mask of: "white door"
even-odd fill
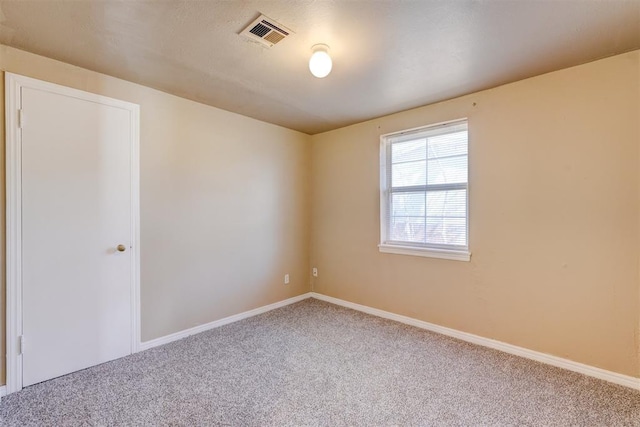
[[[99,97],[52,86],[47,88],[20,87],[22,118],[21,152],[22,331],[22,387],[115,359],[132,353],[134,314],[133,244],[134,236],[132,209],[132,121],[138,115],[124,108],[99,102]]]

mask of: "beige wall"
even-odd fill
[[[145,341],[304,293],[309,291],[309,223],[310,147],[308,135],[186,100],[141,86],[0,45],[0,69],[136,103],[141,106],[141,283],[142,337]],[[290,273],[291,284],[285,286],[282,280],[285,273]],[[4,120],[4,103],[0,103],[0,117]],[[4,172],[0,181],[0,187],[4,192]],[[0,354],[5,354],[3,338]],[[4,359],[0,374],[4,377]],[[0,215],[4,215],[4,204],[0,209]],[[4,272],[4,255],[0,260]],[[4,320],[4,303],[0,315]]]
[[[640,376],[639,345],[639,238],[640,50],[451,100],[312,136],[312,266],[318,267],[320,276],[312,281],[317,292],[633,376]],[[379,135],[468,116],[470,137],[470,262],[464,262],[379,253]]]

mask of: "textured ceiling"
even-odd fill
[[[640,1],[561,1],[514,0],[508,1],[449,0],[437,1],[303,1],[299,0],[191,1],[58,1],[0,0],[0,43],[141,84],[224,109],[311,134],[422,105],[640,48]],[[292,29],[296,33],[270,49],[237,35],[260,12]],[[328,43],[335,64],[332,72],[326,79],[313,78],[306,67],[312,44]]]

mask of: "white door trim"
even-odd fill
[[[131,233],[131,241],[134,249],[129,252],[132,259],[131,279],[132,323],[132,353],[138,352],[140,345],[140,250],[139,203],[139,105],[58,85],[11,73],[5,73],[6,157],[6,334],[6,394],[22,390],[22,357],[20,353],[20,337],[22,333],[22,286],[21,183],[22,170],[21,151],[21,122],[28,123],[28,117],[21,117],[20,111],[22,106],[20,94],[22,88],[32,88],[124,109],[129,112],[131,121]]]

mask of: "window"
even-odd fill
[[[463,120],[381,136],[381,236],[380,251],[385,252],[469,261],[470,257],[468,246],[468,141],[467,120]]]

